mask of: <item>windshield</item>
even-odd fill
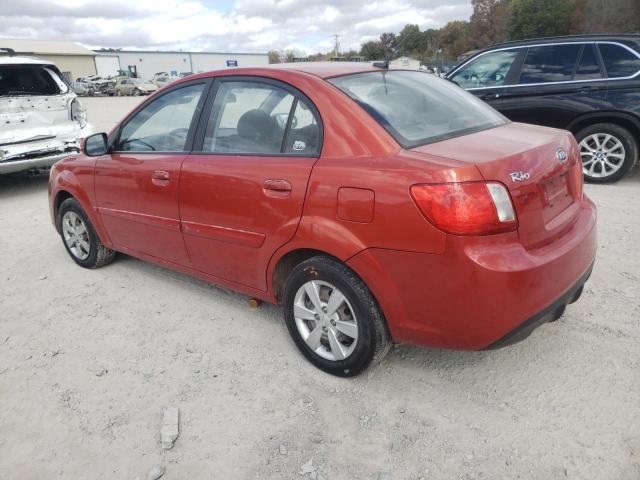
[[[7,96],[56,95],[68,92],[68,86],[53,69],[47,66],[15,65],[9,65],[5,66],[0,66],[0,96]]]
[[[502,125],[508,122],[502,115],[461,88],[451,83],[424,72],[402,71],[382,71],[348,75],[329,79],[329,81],[350,96],[367,111],[406,149]]]

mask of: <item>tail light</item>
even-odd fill
[[[74,98],[71,103],[70,110],[71,119],[79,123],[80,127],[83,128],[86,126],[87,120],[87,116],[86,111],[81,103],[78,98]]]
[[[460,183],[426,184],[414,185],[410,190],[413,199],[424,216],[436,227],[448,233],[459,235],[483,235],[507,232],[516,230],[518,226],[516,215],[508,191],[503,184],[495,182],[462,182]]]
[[[575,162],[575,163],[572,167],[571,174],[573,177],[572,181],[574,188],[575,196],[576,200],[580,201],[583,199],[584,191],[583,193],[584,184],[583,171],[581,158],[579,157]]]

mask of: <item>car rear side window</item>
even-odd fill
[[[599,47],[603,60],[607,74],[609,78],[616,78],[633,76],[640,71],[640,58],[630,50],[619,45],[604,43],[600,43]]]
[[[205,133],[203,151],[213,153],[247,155],[276,155],[281,153],[306,155],[315,155],[319,150],[320,131],[317,119],[306,101],[286,89],[272,84],[253,81],[224,81],[219,86]]]
[[[410,148],[487,129],[504,124],[508,121],[491,107],[463,89],[433,75],[422,72],[408,71],[378,71],[331,78],[329,81],[347,94],[377,121],[405,148]]]
[[[490,87],[503,85],[507,75],[519,51],[515,50],[500,51],[492,52],[480,55],[462,67],[449,78],[465,89]]]
[[[602,78],[602,74],[599,63],[596,58],[594,46],[593,44],[585,44],[584,48],[573,79],[576,80],[580,80],[597,79]]]
[[[136,113],[122,128],[116,151],[155,152],[180,152],[185,150],[187,137],[205,85],[200,83],[175,89],[153,100]]]
[[[521,84],[529,84],[568,81],[572,80],[577,58],[583,44],[566,44],[564,45],[556,45],[529,47],[522,69],[519,82]]]
[[[41,96],[56,95],[68,92],[68,87],[56,72],[52,69],[45,66],[38,65],[34,66],[28,65],[22,66],[4,66],[0,67],[0,96],[27,96],[36,95]]]

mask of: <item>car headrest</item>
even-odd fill
[[[237,129],[238,133],[241,137],[253,140],[259,140],[268,138],[272,135],[273,129],[273,123],[269,114],[262,110],[254,109],[246,112],[241,116],[238,122]]]

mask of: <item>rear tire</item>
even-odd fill
[[[85,268],[93,269],[102,267],[110,263],[114,260],[116,252],[104,246],[97,235],[94,228],[86,214],[78,202],[73,198],[68,198],[62,202],[58,210],[57,221],[57,226],[64,245],[71,258],[79,265]]]
[[[618,181],[632,168],[636,161],[638,153],[638,148],[636,139],[628,130],[618,125],[609,123],[601,123],[592,125],[583,129],[576,134],[576,139],[579,144],[585,181],[593,183],[608,183]]]
[[[283,309],[288,330],[297,347],[312,364],[328,373],[342,377],[357,376],[370,365],[380,362],[388,352],[391,345],[391,338],[382,312],[370,291],[360,278],[347,266],[332,258],[325,256],[315,256],[295,266],[286,281],[283,299]]]

